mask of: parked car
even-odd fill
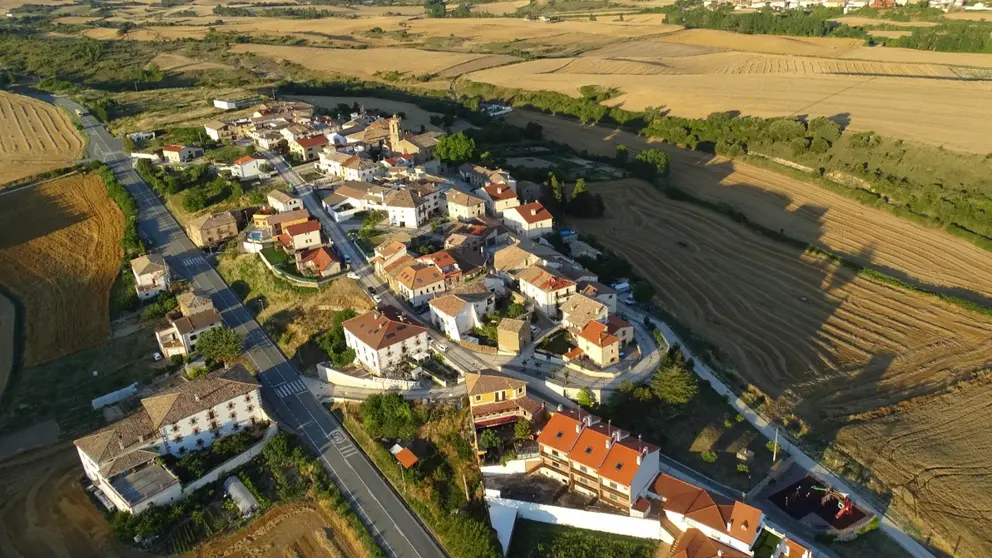
[[[635,300],[633,296],[632,295],[628,295],[624,298],[624,302],[627,304],[634,304]]]
[[[381,298],[380,295],[376,294],[373,294],[372,297],[373,299],[377,304],[381,302]]]
[[[349,272],[347,275],[348,278],[351,279],[355,280],[359,280],[359,277],[357,273],[353,272]]]
[[[154,361],[159,361],[163,359],[163,355],[161,353],[157,352],[156,352],[154,353],[153,353],[152,357]]]
[[[433,342],[431,345],[432,349],[433,348],[437,351],[443,353],[447,351],[447,347],[444,345],[437,342]]]
[[[345,262],[349,264],[350,264],[352,260],[350,256],[346,255],[343,256]]]
[[[532,324],[531,323],[530,328],[532,334],[537,332],[539,328],[536,325]]]

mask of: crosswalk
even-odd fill
[[[206,260],[201,256],[195,256],[191,257],[183,258],[182,263],[184,267],[189,267],[201,264]]]
[[[296,379],[296,380],[282,384],[274,388],[277,394],[282,398],[286,398],[299,393],[307,391],[307,387],[301,379]]]

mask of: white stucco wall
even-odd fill
[[[491,496],[493,491],[487,490],[486,500],[489,506],[500,506],[516,510],[517,517],[549,524],[562,525],[591,530],[662,541],[671,544],[675,539],[663,529],[659,521],[651,519],[645,519],[539,504]]]

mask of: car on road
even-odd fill
[[[346,255],[343,256],[345,262],[349,264],[350,264],[352,260],[350,256]]]
[[[443,353],[447,351],[447,346],[442,344],[438,342],[433,342],[431,345],[432,348],[439,352]]]
[[[625,304],[634,304],[635,300],[633,296],[632,295],[628,295],[623,299]]]
[[[350,272],[346,275],[349,279],[358,280],[359,278],[358,274],[354,272]]]
[[[161,353],[157,352],[156,352],[154,353],[153,353],[152,357],[154,361],[159,361],[163,359],[163,355]]]
[[[372,297],[373,299],[377,304],[381,302],[381,296],[377,294],[373,294]]]
[[[532,324],[530,326],[531,333],[533,334],[537,332],[539,328],[536,325]]]

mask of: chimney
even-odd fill
[[[610,449],[613,443],[613,438],[611,437],[613,436],[609,437],[605,440],[605,447],[608,451]]]
[[[125,446],[122,434],[119,431],[117,434],[118,439],[118,443],[121,450],[125,450]]]
[[[194,398],[196,402],[198,402],[200,401],[200,397],[199,394],[194,394]]]
[[[730,532],[732,529],[732,521],[728,521],[726,524],[726,528],[727,532]]]
[[[557,412],[561,412],[563,411],[563,407],[562,404],[558,404],[557,407]]]
[[[143,434],[139,434],[137,438],[139,443],[144,443],[144,436]]]
[[[639,453],[636,458],[636,463],[639,467],[642,463],[642,459],[643,461],[642,455],[643,454]]]
[[[720,557],[724,556],[722,555],[724,554],[722,549],[718,549],[717,551],[717,555]]]
[[[536,216],[537,212],[537,210],[536,208],[532,208],[530,211],[532,216]]]

